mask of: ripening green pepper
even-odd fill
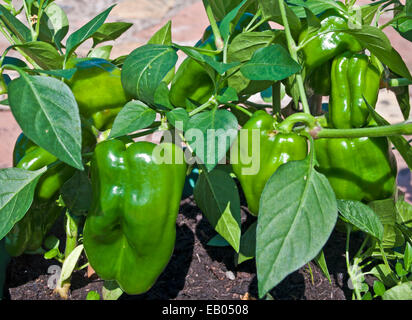
[[[188,56],[179,67],[171,83],[169,98],[171,103],[176,107],[187,108],[186,102],[187,98],[191,101],[200,105],[206,103],[214,93],[215,87],[214,82],[209,74],[202,66],[199,62]],[[214,41],[211,37],[208,41],[199,44],[199,47],[208,50],[215,50]],[[191,111],[189,107],[189,111]]]
[[[107,110],[119,110],[130,100],[122,86],[121,79],[121,69],[102,59],[88,58],[79,59],[75,58],[68,61],[65,69],[77,68],[77,70],[72,78],[67,82],[75,97],[79,107],[80,114],[88,119],[92,117],[97,113]],[[108,121],[104,122],[96,122],[96,128],[100,130],[105,127],[111,126],[112,122]]]
[[[261,110],[254,113],[250,120],[245,124],[237,139],[231,149],[231,161],[233,170],[235,174],[240,182],[246,198],[249,210],[252,214],[257,216],[259,211],[259,203],[262,192],[269,178],[273,175],[280,165],[291,161],[302,160],[306,158],[308,151],[307,139],[294,133],[287,134],[283,133],[276,133],[275,128],[277,122],[272,116]],[[242,131],[247,134],[242,137]]]
[[[14,226],[5,238],[7,251],[12,256],[18,256],[26,252],[34,251],[40,248],[44,239],[59,216],[61,212],[61,208],[56,201],[58,197],[60,188],[75,172],[74,168],[64,163],[58,163],[50,168],[42,175],[37,184],[32,204],[25,216],[18,222]],[[21,134],[16,142],[13,154],[13,163],[14,167],[32,171],[51,165],[59,159],[44,149],[36,145],[23,134]],[[92,133],[86,129],[82,130],[83,150],[85,152],[91,151],[94,146],[96,139]]]
[[[307,86],[311,89],[313,94],[324,96],[329,96],[331,92],[331,69],[332,65],[331,61],[328,61],[323,64],[314,70],[306,81]]]
[[[386,137],[376,138],[362,137],[364,138],[342,139],[315,139],[315,146],[316,156],[318,163],[318,170],[327,177],[338,199],[353,200],[369,202],[369,201],[385,199],[392,197],[396,189],[397,166],[396,161]]]
[[[367,126],[371,119],[369,109],[364,100],[364,98],[368,101],[369,105],[375,108],[378,98],[382,73],[376,59],[371,62],[369,57],[364,54],[355,54],[346,52],[338,56],[333,60],[331,71],[331,93],[329,107],[329,118],[332,126],[338,129],[359,128]]]
[[[105,141],[97,145],[91,163],[91,174],[93,193],[92,205],[87,217],[84,229],[84,248],[91,266],[102,279],[115,280],[127,294],[140,294],[149,290],[168,263],[173,253],[176,233],[175,225],[186,176],[187,167],[185,163],[183,150],[170,143],[159,144],[157,149],[155,144],[147,142],[126,143],[117,139]]]
[[[321,25],[320,29],[314,30],[310,28],[305,28],[299,36],[299,45],[301,45],[305,42],[308,41],[302,50],[307,77],[317,68],[341,53],[345,52],[345,51],[358,52],[363,50],[363,48],[356,38],[348,33],[344,32],[327,32],[342,29],[348,29],[348,21],[335,10],[328,10],[320,16],[320,20]]]
[[[57,205],[55,196],[64,182],[70,178],[74,173],[75,169],[65,164],[60,163],[46,171],[39,180],[35,190],[34,200],[28,211],[25,215],[22,220],[15,224],[11,231],[6,235],[6,249],[11,256],[18,256],[27,251],[34,251],[41,247],[44,238],[47,234],[60,214],[61,208]],[[57,158],[45,150],[37,146],[22,134],[17,141],[14,154],[15,167],[33,171],[56,162]],[[28,148],[23,152],[24,147]]]

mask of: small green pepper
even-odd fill
[[[240,132],[238,138],[234,143],[236,149],[232,148],[231,159],[233,171],[239,180],[245,195],[249,210],[252,214],[257,216],[259,211],[259,203],[262,192],[269,178],[273,175],[280,165],[290,161],[306,159],[308,151],[307,139],[294,133],[287,134],[283,133],[277,133],[275,129],[277,122],[274,118],[262,110],[254,113],[250,120],[245,124],[243,128],[247,133],[247,142]],[[256,145],[256,140],[253,139],[254,132],[257,132],[260,143],[258,152],[253,149]]]

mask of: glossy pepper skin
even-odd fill
[[[174,106],[186,109],[186,100],[188,99],[200,105],[206,103],[210,98],[214,92],[215,88],[214,82],[202,65],[195,60],[189,57],[187,57],[179,67],[171,83],[169,98],[171,102]],[[214,41],[211,37],[209,40],[198,45],[201,48],[209,50],[215,50]]]
[[[376,64],[370,62],[370,58],[366,55],[362,54],[355,54],[346,52],[338,56],[333,61],[331,71],[331,92],[329,108],[329,118],[333,127],[338,129],[357,128],[365,127],[371,119],[369,110],[363,98],[364,97],[373,108],[376,106],[382,73]]]
[[[183,159],[183,151],[173,144],[161,144],[166,158],[172,154],[172,164],[159,164],[159,155],[154,152],[156,145],[148,142],[139,142],[128,144],[119,140],[107,140],[97,145],[91,164],[91,173],[93,193],[92,206],[87,217],[84,229],[84,246],[89,262],[98,275],[104,280],[115,280],[127,294],[140,294],[149,290],[168,263],[173,253],[176,233],[175,225],[185,181],[187,167],[184,162],[175,162],[176,156]]]
[[[56,201],[58,197],[60,189],[63,185],[74,173],[75,169],[63,163],[59,163],[46,171],[39,180],[36,187],[33,202],[27,213],[12,229],[6,236],[6,248],[11,256],[18,256],[26,252],[34,251],[40,248],[43,242],[44,238],[49,232],[51,228],[60,215],[61,210]],[[58,160],[55,156],[35,144],[22,133],[18,138],[16,142],[13,154],[13,162],[15,167],[33,171],[52,164]],[[88,129],[83,129],[82,136],[83,151],[88,152],[92,150],[96,141],[95,137]]]
[[[123,88],[121,82],[121,69],[102,59],[95,59],[87,58],[79,59],[75,58],[68,61],[65,69],[78,68],[73,77],[67,82],[75,97],[79,107],[80,114],[87,118],[99,117],[95,124],[97,129],[102,130],[109,128],[113,122],[114,118],[106,117],[104,122],[102,116],[96,115],[106,110],[112,110],[108,112],[113,114],[113,111],[120,112],[121,108],[130,100]]]
[[[342,29],[348,29],[348,21],[344,17],[340,16],[338,12],[334,10],[328,10],[320,16],[321,26],[319,30],[311,30],[309,27],[304,29],[299,36],[299,45],[313,37],[316,36],[304,46],[302,50],[307,77],[317,68],[341,53],[348,51],[356,53],[363,49],[359,42],[350,34],[343,32],[332,32],[326,33],[324,32]]]
[[[45,172],[39,180],[36,188],[33,202],[30,208],[22,220],[15,224],[11,231],[6,235],[6,249],[10,255],[14,257],[22,254],[27,251],[34,251],[41,247],[43,240],[61,213],[61,209],[56,202],[57,198],[55,197],[61,187],[74,173],[75,169],[65,164],[58,164]],[[22,134],[17,141],[14,154],[14,159],[15,167],[33,171],[54,163],[58,159],[45,150],[37,146]]]
[[[327,177],[338,199],[353,200],[368,202],[370,201],[390,198],[394,193],[396,189],[397,166],[395,158],[391,150],[387,138],[366,138],[342,139],[315,139],[315,146],[316,157],[319,164],[318,170]]]
[[[247,131],[248,140],[247,145],[242,143],[246,140],[240,135],[235,143],[238,150],[232,148],[232,152],[237,152],[237,163],[233,163],[233,156],[231,156],[233,170],[241,185],[245,195],[249,209],[252,214],[257,216],[259,211],[259,203],[262,192],[269,178],[273,175],[280,165],[291,161],[302,160],[306,158],[308,151],[308,146],[306,138],[293,133],[288,134],[276,133],[275,128],[276,120],[264,111],[261,110],[254,113],[250,120],[244,125],[243,129]],[[260,153],[253,153],[253,141],[252,134],[253,130],[257,130],[260,138]],[[252,163],[259,163],[259,168],[257,172],[251,175],[245,173],[245,169],[251,169],[250,160],[252,156]]]

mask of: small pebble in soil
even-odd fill
[[[236,278],[233,272],[231,271],[227,271],[226,273],[226,277],[230,280],[235,280]]]

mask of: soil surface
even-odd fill
[[[182,201],[176,225],[177,229],[176,243],[174,253],[168,265],[151,290],[144,294],[135,296],[125,294],[119,299],[134,300],[255,300],[258,296],[255,260],[250,260],[239,265],[235,266],[235,251],[229,247],[211,247],[206,244],[216,233],[195,203],[192,196]],[[348,280],[344,255],[345,247],[345,236],[341,233],[334,231],[324,249],[325,256],[331,277],[331,284],[314,262],[291,274],[269,294],[276,300],[351,300],[351,292],[347,285]],[[17,258],[13,258],[8,267],[5,289],[5,300],[60,300],[61,298],[48,287],[48,283],[52,281],[53,275],[47,273],[50,267],[60,265],[56,260],[46,260],[40,255],[24,255]],[[89,291],[93,290],[102,293],[103,281],[95,274],[89,278],[86,269],[74,272],[71,283],[70,300],[85,300]],[[242,225],[246,227],[251,223],[253,218],[247,212],[247,208],[242,205]],[[58,222],[55,227],[53,233],[62,239],[62,249],[64,244],[62,222]],[[356,250],[359,243],[355,236],[351,249]],[[245,198],[241,194],[243,204]]]

